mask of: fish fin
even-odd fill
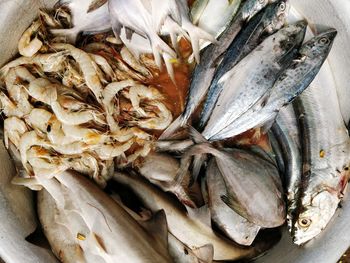
[[[172,50],[157,34],[153,34],[148,36],[151,43],[153,53],[156,65],[161,69],[162,65],[161,60],[161,54],[166,53],[171,57],[176,58],[176,54],[174,50]]]
[[[205,205],[199,208],[191,208],[187,206],[186,207],[187,213],[188,211],[188,216],[193,219],[200,221],[206,225],[210,227],[211,227],[211,218],[210,211],[207,205]]]
[[[240,215],[245,218],[247,218],[247,215],[243,209],[237,204],[236,199],[233,194],[228,193],[225,195],[221,195],[220,197],[223,202],[229,207],[233,210]]]
[[[163,209],[155,213],[151,219],[146,221],[139,222],[144,228],[147,232],[149,232],[160,245],[166,245],[167,248],[168,246],[168,227],[166,217],[166,215]]]
[[[267,120],[264,124],[260,129],[262,133],[262,134],[266,134],[271,128],[275,122],[275,117],[278,115],[274,115],[273,118]]]
[[[169,139],[172,135],[182,127],[183,127],[183,124],[184,120],[181,114],[178,118],[173,121],[161,135],[159,138],[159,140]]]
[[[173,59],[166,53],[164,53],[162,54],[163,58],[166,68],[166,69],[171,80],[174,84],[176,87],[175,75],[172,63],[171,60]]]
[[[191,138],[194,142],[198,144],[199,143],[207,143],[208,141],[203,135],[194,128],[193,127],[189,125],[188,128],[189,133]]]
[[[201,168],[203,164],[206,160],[207,158],[205,154],[201,155],[195,155],[192,164],[192,175],[190,183],[190,186],[192,186],[197,180],[200,173]]]
[[[198,27],[193,25],[190,30],[187,31],[190,38],[192,48],[195,59],[198,65],[200,62],[200,48],[199,44],[201,39],[204,40],[208,41],[214,44],[218,43],[217,42],[216,39],[212,35],[208,33],[204,30]]]
[[[88,9],[87,12],[88,13],[92,12],[96,10],[100,7],[107,3],[107,0],[93,0],[90,4]]]
[[[62,36],[66,37],[67,41],[67,42],[75,44],[77,37],[79,33],[76,28],[72,27],[74,28],[66,29],[51,29],[50,32],[54,35]]]
[[[208,244],[198,248],[193,248],[192,251],[194,255],[198,258],[200,263],[211,263],[213,260],[214,252],[214,248],[212,244]]]
[[[125,28],[125,33],[126,39],[128,39],[130,41],[132,37],[133,33],[133,31],[131,29],[127,28]]]

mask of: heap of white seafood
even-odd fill
[[[114,166],[123,167],[133,163],[139,156],[146,156],[151,149],[153,136],[143,130],[163,130],[172,122],[172,114],[162,102],[164,97],[156,88],[143,85],[139,81],[151,76],[150,71],[142,64],[136,61],[126,48],[122,47],[119,58],[113,55],[111,48],[101,43],[91,43],[80,49],[70,44],[65,43],[63,38],[54,38],[47,33],[51,28],[58,29],[67,27],[72,19],[65,11],[59,10],[55,17],[41,11],[40,17],[23,33],[18,45],[21,56],[2,67],[0,73],[5,88],[0,94],[1,107],[5,116],[4,126],[5,144],[22,165],[21,176],[14,179],[16,183],[29,185],[32,189],[40,189],[43,181],[71,168],[89,176],[103,186],[106,180],[111,177],[114,171]],[[119,107],[120,97],[130,105],[127,109]],[[120,119],[121,112],[127,117]]]

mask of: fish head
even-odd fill
[[[281,56],[279,60],[279,64],[283,66],[288,65],[295,55],[300,47],[304,39],[306,31],[307,25],[307,21],[302,20],[284,27],[272,36],[275,36],[274,41],[274,50],[276,53],[277,49],[281,52]]]
[[[263,21],[264,27],[264,33],[266,33],[269,35],[273,34],[275,32],[281,28],[282,28],[285,23],[289,13],[290,8],[290,4],[289,0],[281,0],[277,2],[268,6],[266,11],[266,15]]]
[[[316,58],[322,56],[327,56],[330,51],[337,33],[336,29],[331,28],[311,39],[310,41],[306,42],[300,50],[300,54],[303,56],[306,56],[310,58]]]
[[[248,21],[265,7],[269,4],[272,3],[276,2],[278,0],[247,0],[243,5],[241,9],[241,10],[243,21]]]
[[[302,245],[315,237],[324,229],[329,222],[333,216],[338,206],[339,202],[338,194],[335,191],[323,190],[314,195],[303,198],[303,203],[306,198],[309,200],[307,205],[304,204],[302,212],[296,217],[292,230],[293,242],[298,245]]]

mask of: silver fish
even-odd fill
[[[194,155],[211,153],[215,158],[216,162],[226,186],[226,194],[221,196],[222,200],[237,213],[251,222],[262,227],[270,228],[279,226],[283,224],[285,220],[285,208],[282,185],[279,176],[278,171],[275,166],[256,155],[237,149],[217,149],[209,143],[202,143],[194,146],[186,152],[181,161],[181,167],[179,172],[178,181],[181,181],[181,177],[182,172],[187,171],[191,158]]]
[[[298,203],[298,207],[292,229],[293,242],[297,244],[302,244],[317,236],[327,225],[333,216],[344,193],[349,177],[350,153],[350,143],[349,136],[340,111],[335,86],[328,87],[326,81],[323,80],[318,83],[314,83],[296,101],[295,108],[298,115],[302,137],[303,169],[301,191],[301,198]],[[336,30],[328,30],[328,34],[319,39],[320,44],[325,44],[331,43],[336,33]]]
[[[237,14],[230,24],[218,39],[218,45],[213,44],[204,49],[201,55],[201,63],[197,65],[192,75],[191,85],[190,85],[184,112],[162,133],[160,139],[164,139],[168,138],[180,128],[184,126],[204,98],[214,75],[216,68],[220,62],[222,56],[244,25],[244,23],[251,18],[270,2],[274,2],[277,0],[246,0],[241,6]]]
[[[40,192],[38,202],[38,211],[40,220],[43,226],[44,232],[55,254],[64,262],[133,262],[137,263],[146,262],[173,262],[167,250],[167,234],[166,221],[161,222],[157,221],[157,228],[152,228],[152,234],[148,232],[120,206],[97,186],[81,175],[66,172],[47,182],[46,186],[47,191]]]
[[[214,251],[214,260],[232,260],[244,258],[250,258],[256,256],[260,251],[260,253],[271,245],[265,242],[249,248],[244,248],[236,246],[234,243],[214,233],[210,225],[210,216],[204,209],[194,210],[189,209],[191,216],[188,214],[166,194],[149,183],[134,175],[128,174],[115,173],[114,180],[129,187],[140,199],[145,206],[153,212],[163,208],[165,210],[169,232],[175,236],[179,240],[191,248],[198,248],[209,244],[213,245]]]
[[[224,129],[217,135],[219,137],[234,136],[252,128],[260,127],[268,123],[273,122],[278,113],[279,110],[287,105],[291,102],[307,88],[316,76],[328,55],[331,49],[336,32],[332,29],[317,36],[308,41],[302,46],[293,62],[280,76],[274,84],[267,98],[261,104],[257,104],[234,121]],[[324,43],[321,41],[325,37],[331,41]]]
[[[28,242],[25,238],[34,232],[37,226],[36,214],[33,202],[33,193],[28,189],[12,184],[13,176],[17,173],[14,167],[3,143],[1,141],[0,146],[0,157],[2,161],[2,167],[0,179],[0,203],[1,207],[0,220],[1,220],[0,233],[2,237],[0,240],[0,259],[6,262],[17,262],[40,263],[57,263],[57,260],[53,254],[48,250],[34,245]],[[18,155],[17,163],[22,164]],[[3,135],[1,130],[1,138],[3,140]]]
[[[186,245],[179,240],[173,235],[168,231],[168,247],[169,253],[174,261],[174,263],[211,263],[213,256],[213,245],[206,245],[202,247],[196,248],[191,248]],[[145,226],[147,230],[147,223],[152,217],[152,212],[143,208],[141,214],[135,212],[125,205],[118,194],[113,193],[111,197],[127,212],[136,220],[142,225],[146,225]],[[160,213],[157,211],[156,215]]]
[[[72,28],[68,29],[51,29],[51,33],[57,35],[61,35],[66,36],[67,40],[72,43],[75,43],[77,37],[80,32],[90,33],[103,32],[110,30],[111,26],[108,9],[108,5],[107,1],[103,1],[96,7],[96,1],[78,0],[66,0],[64,1],[59,1],[56,6],[66,6],[70,9],[72,17]]]
[[[250,222],[235,212],[229,207],[221,200],[221,195],[226,195],[226,188],[225,183],[219,170],[216,163],[215,159],[211,159],[207,167],[206,174],[206,184],[208,199],[208,205],[211,213],[211,217],[213,221],[223,232],[227,236],[239,244],[247,246],[251,245],[259,231],[260,227]]]
[[[290,3],[286,0],[282,0],[268,6],[250,20],[245,28],[244,27],[231,44],[226,52],[222,61],[216,70],[214,77],[209,88],[206,100],[201,114],[199,126],[200,131],[204,127],[210,117],[211,114],[219,96],[222,90],[223,86],[218,84],[218,82],[223,75],[232,68],[243,58],[248,54],[267,37],[281,28],[285,24],[289,11]]]
[[[293,221],[294,220],[293,215],[297,206],[298,199],[299,201],[302,170],[302,161],[300,139],[300,134],[298,122],[292,105],[289,106],[280,111],[275,123],[272,127],[272,132],[276,137],[282,151],[285,165],[285,182],[287,194],[287,222],[290,229]]]
[[[218,84],[223,86],[221,94],[209,120],[202,134],[206,138],[212,140],[219,140],[231,137],[235,134],[230,133],[231,129],[227,129],[231,124],[248,110],[255,105],[263,105],[274,83],[281,73],[281,72],[292,60],[294,54],[303,41],[306,29],[306,21],[300,21],[296,23],[285,27],[269,37],[242,60],[231,70],[226,73],[219,81]]]

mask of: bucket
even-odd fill
[[[10,181],[15,174],[15,170],[10,158],[2,142],[0,142],[0,161],[1,165],[0,180],[0,259],[7,263],[51,263],[58,262],[49,249],[36,246],[26,241],[25,237],[35,231],[37,224],[32,192],[24,187],[11,185]],[[325,64],[321,74],[327,74],[328,82],[319,81],[320,85],[327,85],[331,88],[336,88],[343,117],[347,124],[350,118],[350,86],[350,51],[349,47],[350,39],[350,4],[348,0],[291,0],[292,7],[303,17],[308,20],[312,30],[317,30],[320,25],[332,26],[338,30],[338,34],[331,52]],[[320,263],[335,263],[350,245],[350,229],[349,225],[350,213],[350,205],[349,198],[345,197],[342,208],[339,209],[326,229],[315,239],[300,248],[293,244],[288,232],[284,229],[281,241],[272,249],[255,261],[261,263],[290,263],[294,262],[303,263],[315,262]],[[50,8],[55,4],[56,0],[36,0],[32,1],[20,0],[0,0],[0,12],[1,16],[0,27],[0,66],[12,58],[17,52],[17,44],[21,35],[37,15],[39,7]]]

